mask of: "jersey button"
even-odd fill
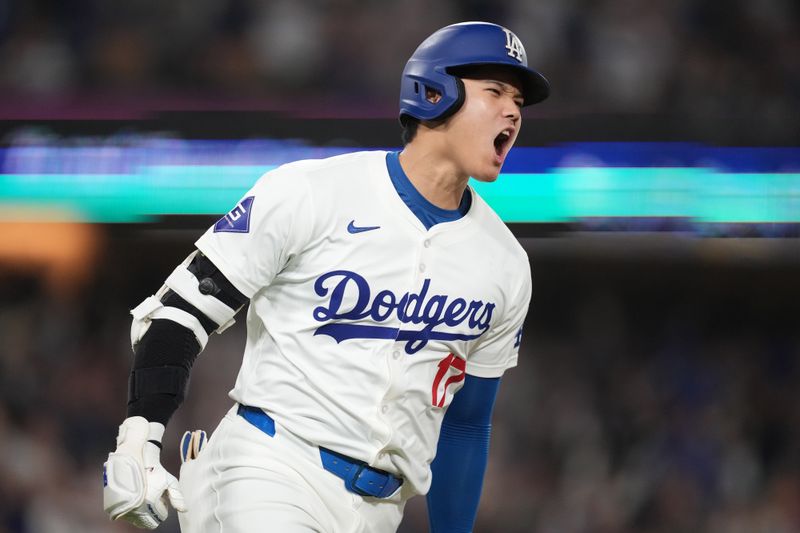
[[[425,272],[426,268],[425,264],[423,263],[419,265],[419,271],[421,272]]]
[[[429,248],[431,244],[431,241],[427,239],[423,242],[423,244],[425,248]]]
[[[389,406],[384,404],[381,408],[381,412],[384,414],[386,414],[388,412],[389,408]]]
[[[401,353],[399,350],[395,350],[392,355],[394,359],[399,359],[401,355]]]

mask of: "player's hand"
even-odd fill
[[[117,448],[115,452],[110,453],[107,461],[104,465],[103,489],[104,509],[113,520],[124,520],[139,528],[154,529],[168,517],[168,502],[178,511],[185,511],[184,499],[178,487],[177,479],[160,464],[160,442],[164,432],[164,425],[157,423],[150,423],[142,417],[131,417],[126,419],[120,427],[117,439]]]

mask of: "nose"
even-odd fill
[[[504,111],[504,116],[512,121],[514,125],[517,125],[521,119],[521,109],[513,98],[506,98],[506,108]]]

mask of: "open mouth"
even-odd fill
[[[495,151],[497,156],[502,157],[506,151],[506,148],[510,141],[512,132],[509,128],[500,132],[494,139],[494,145]]]

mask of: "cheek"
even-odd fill
[[[481,133],[477,127],[473,127],[465,130],[460,137],[459,145],[458,149],[465,160],[473,160],[476,158],[481,158],[483,153],[486,151],[486,144]]]
[[[486,104],[479,99],[468,95],[467,100],[457,114],[452,117],[450,125],[451,143],[451,148],[468,159],[479,157],[481,153],[492,148],[487,142],[487,127],[490,122]]]
[[[451,148],[460,152],[468,152],[474,150],[480,135],[478,131],[475,123],[471,120],[469,116],[461,115],[452,125],[450,133]]]

